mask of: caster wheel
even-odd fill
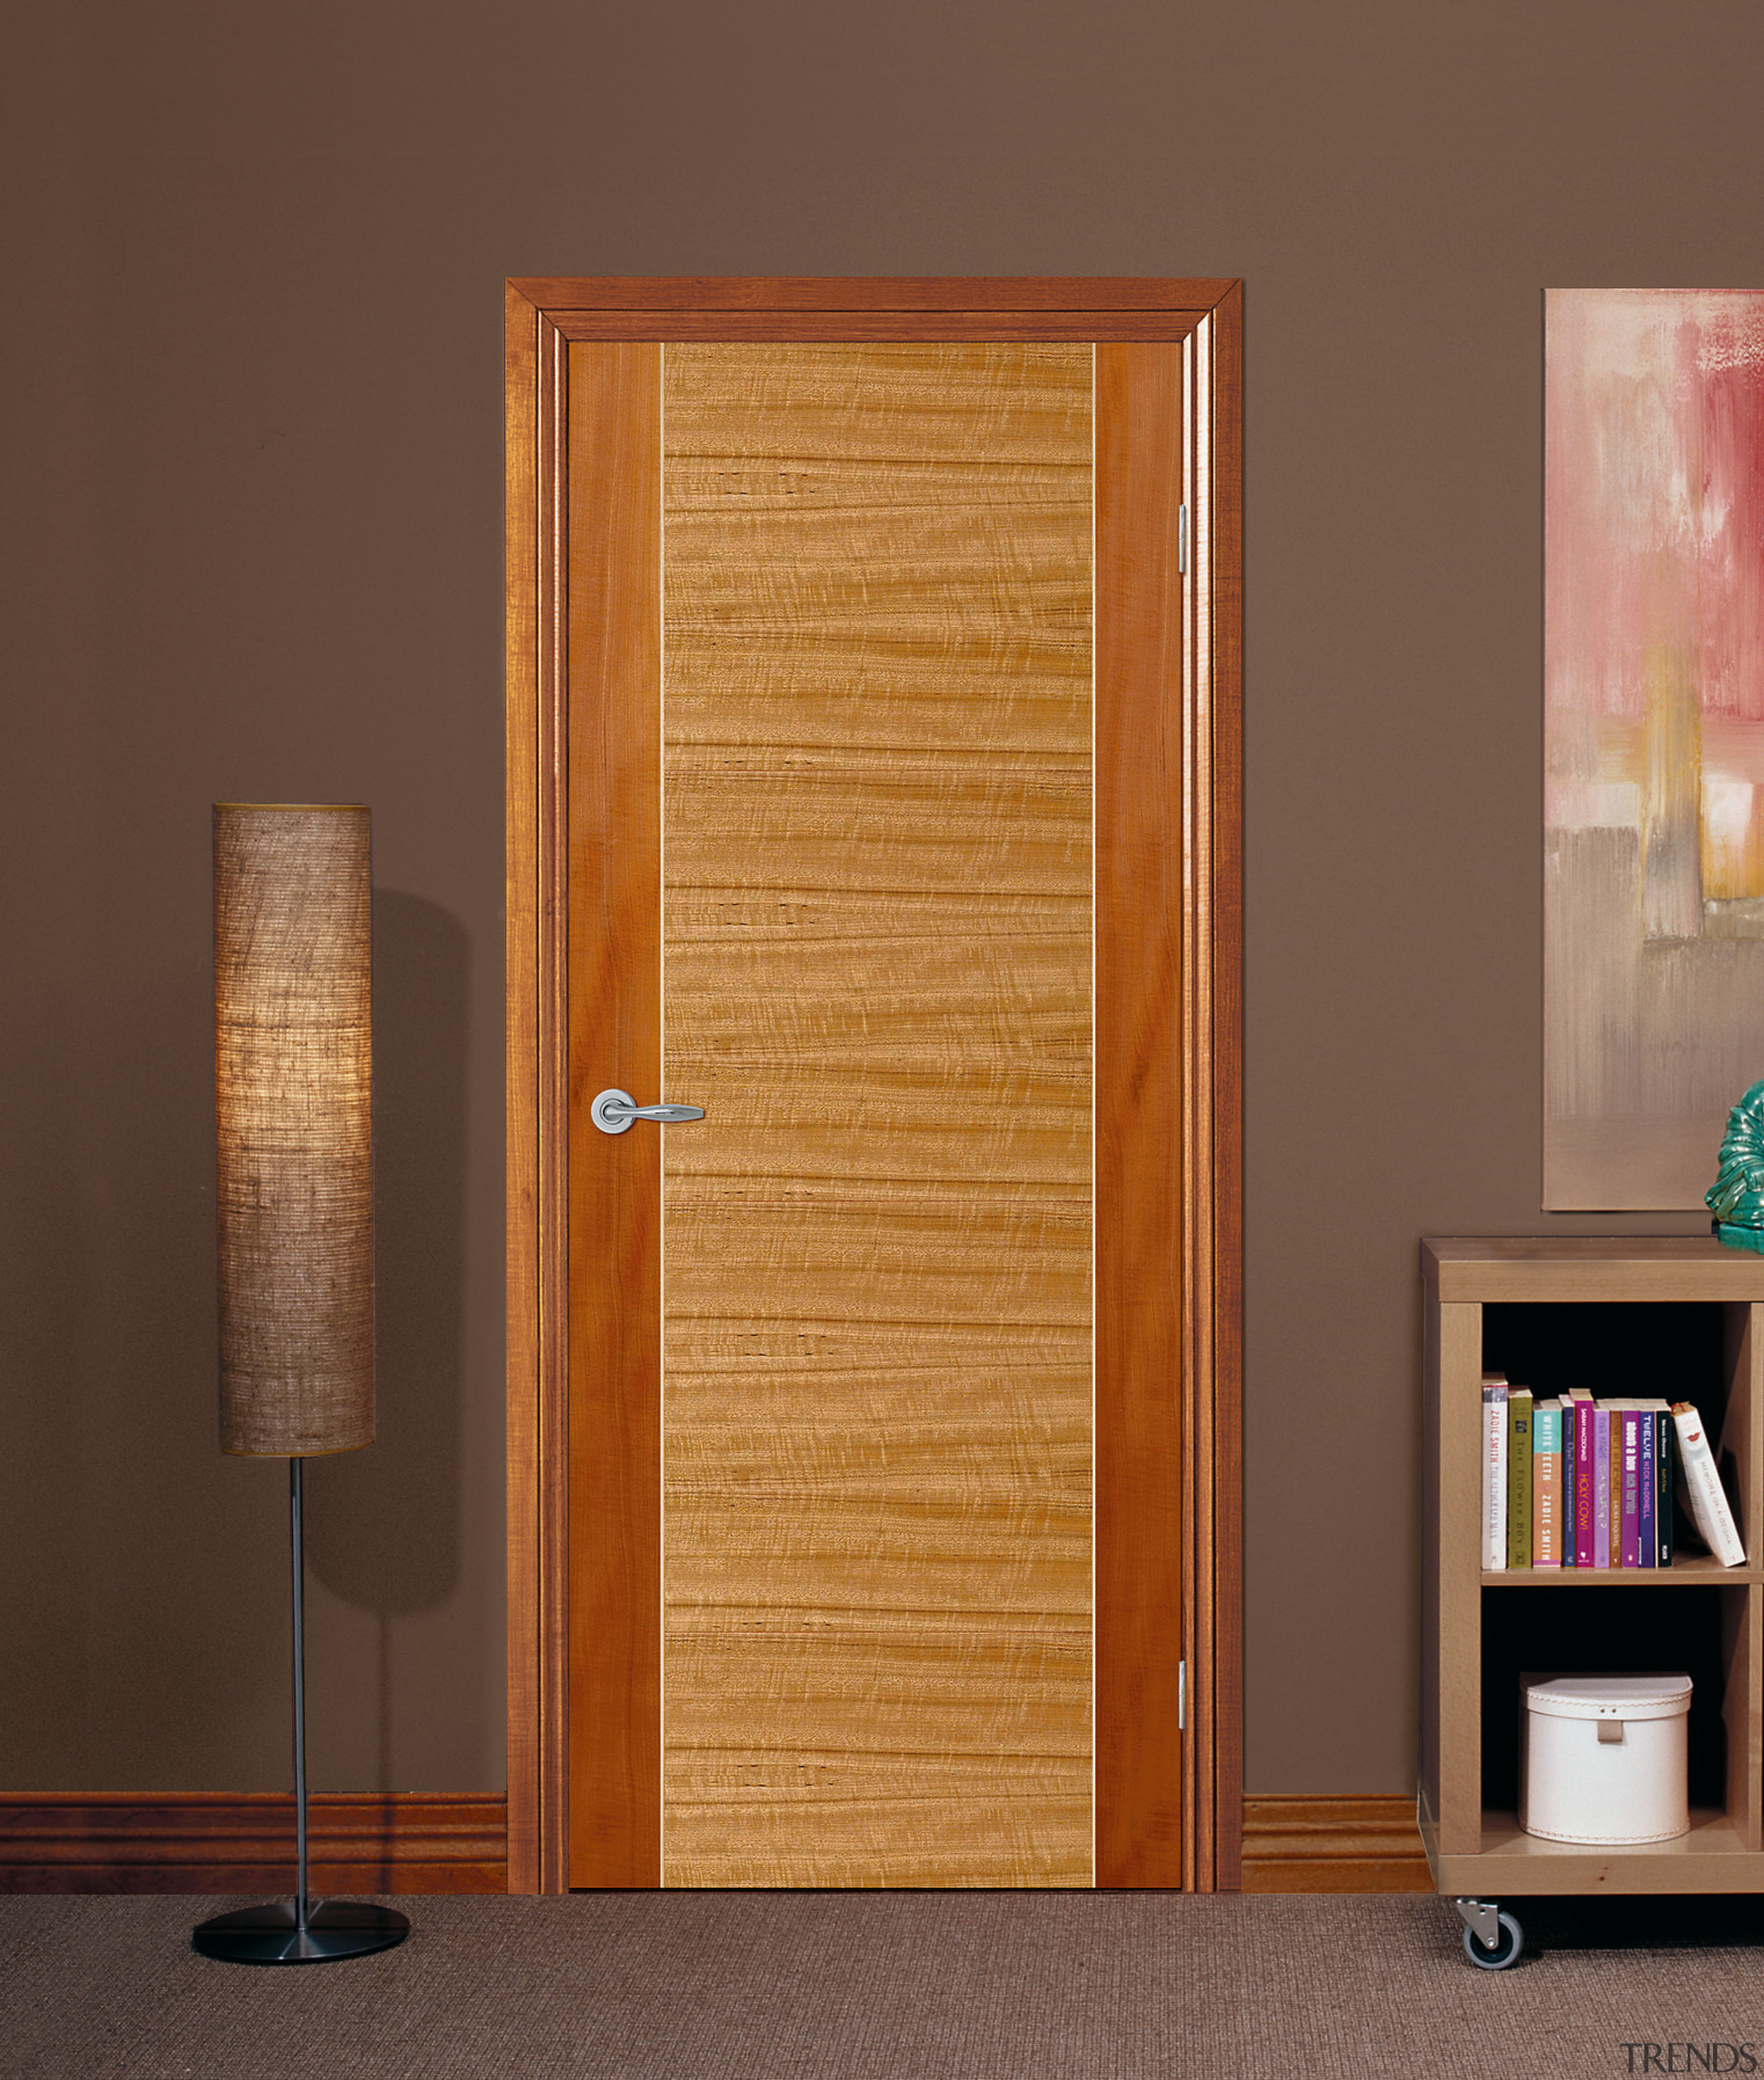
[[[1495,1971],[1508,1969],[1517,1960],[1522,1949],[1523,1935],[1519,1923],[1504,1910],[1498,1914],[1498,1936],[1493,1948],[1485,1945],[1468,1926],[1464,1929],[1464,1948],[1471,1963],[1483,1970]]]

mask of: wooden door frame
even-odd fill
[[[568,1146],[565,538],[567,346],[574,339],[943,338],[1192,341],[1197,455],[1191,551],[1196,579],[1190,623],[1191,670],[1182,693],[1182,946],[1180,1030],[1186,1071],[1182,1176],[1183,1534],[1182,1640],[1187,1674],[1182,1883],[1196,1890],[1236,1890],[1241,1844],[1241,285],[1235,281],[1128,278],[518,278],[506,283],[506,1135],[507,1135],[508,1885],[511,1893],[561,1892],[567,1888],[567,1148]]]

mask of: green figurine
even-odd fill
[[[1764,1080],[1753,1084],[1732,1110],[1720,1147],[1717,1180],[1706,1195],[1706,1203],[1715,1216],[1715,1232],[1724,1245],[1764,1254]]]

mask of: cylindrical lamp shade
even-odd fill
[[[216,804],[214,811],[216,1044],[221,1447],[230,1454],[305,1456],[356,1449],[373,1441],[374,1406],[369,811],[363,807]]]

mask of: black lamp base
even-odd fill
[[[204,1955],[228,1961],[269,1965],[310,1964],[372,1953],[396,1946],[409,1934],[410,1923],[402,1914],[373,1903],[346,1900],[325,1902],[311,1906],[305,1929],[299,1927],[294,1902],[284,1901],[222,1914],[200,1924],[193,1932],[192,1946]]]

